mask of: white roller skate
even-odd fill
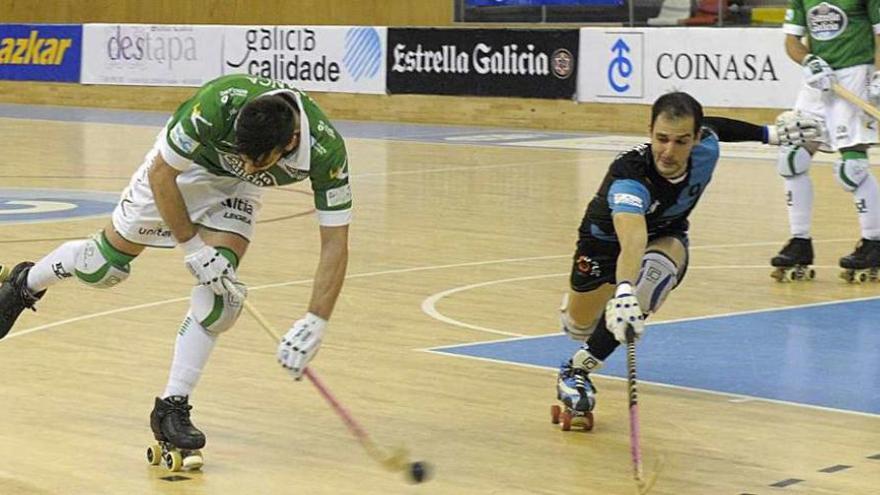
[[[561,365],[557,379],[557,398],[562,404],[555,404],[551,406],[551,423],[560,424],[563,431],[569,431],[574,426],[589,431],[593,428],[594,420],[592,412],[595,406],[595,396],[596,390],[589,377],[589,373],[584,369],[572,367],[572,360]]]

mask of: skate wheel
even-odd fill
[[[559,405],[552,405],[551,408],[551,423],[555,425],[555,424],[559,424],[560,419],[561,409]]]
[[[563,411],[560,415],[561,429],[563,431],[570,431],[572,423],[572,418],[571,414],[567,411]]]
[[[176,450],[172,450],[165,453],[163,457],[163,461],[166,468],[170,471],[175,472],[180,471],[183,465],[183,460],[182,456],[180,452]]]
[[[784,273],[784,281],[787,282],[793,282],[796,278],[796,272],[793,270],[786,270]]]
[[[585,431],[591,431],[593,428],[594,424],[594,420],[592,412],[586,412],[583,418],[583,427]]]
[[[858,283],[863,283],[867,282],[869,277],[867,273],[865,272],[861,272],[857,275],[856,279]]]
[[[153,444],[148,447],[146,454],[146,458],[149,464],[154,466],[159,465],[162,459],[162,455],[161,448],[158,444]]]
[[[183,456],[182,468],[186,470],[198,470],[203,466],[204,462],[202,454],[199,450],[189,452],[184,458]]]
[[[812,268],[807,271],[807,279],[810,280],[814,280],[816,276],[816,272],[814,268],[813,270]]]

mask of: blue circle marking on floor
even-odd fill
[[[119,194],[106,192],[58,189],[0,188],[0,224],[34,223],[59,221],[92,217],[109,216],[118,202]]]

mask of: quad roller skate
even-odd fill
[[[814,261],[814,256],[811,239],[793,237],[788,242],[781,250],[778,254],[771,259],[771,264],[774,268],[771,277],[780,282],[789,282],[805,280],[813,280],[815,277],[815,270],[810,267]]]
[[[190,418],[190,411],[193,407],[188,404],[188,396],[172,396],[164,399],[156,398],[155,405],[150,418],[151,426],[156,442],[148,447],[146,454],[147,460],[152,466],[162,464],[170,471],[175,472],[183,470],[199,470],[203,465],[204,461],[200,449],[204,447],[206,440],[204,434],[192,425]]]
[[[595,406],[595,395],[596,391],[589,377],[589,373],[582,369],[573,368],[570,360],[560,367],[557,382],[557,397],[562,404],[555,404],[551,406],[551,423],[560,424],[562,431],[569,431],[573,427],[579,427],[586,431],[592,430],[594,422],[592,410]]]
[[[861,239],[858,243],[853,253],[843,257],[839,261],[839,265],[843,269],[840,274],[840,278],[850,283],[864,283],[870,281],[878,281],[878,272],[880,272],[880,240]]]

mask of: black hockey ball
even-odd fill
[[[410,464],[408,473],[410,481],[417,484],[427,480],[430,474],[430,469],[428,463],[417,461]]]

